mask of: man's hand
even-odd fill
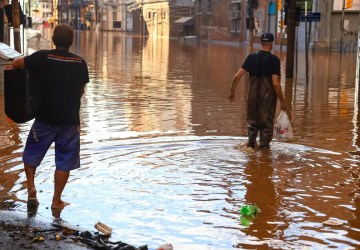
[[[235,100],[235,93],[231,92],[230,91],[228,98],[230,102],[234,102]]]
[[[286,107],[285,102],[281,102],[281,110],[285,111],[286,113]]]
[[[247,72],[242,68],[240,68],[233,78],[230,89],[230,92],[228,98],[230,102],[234,102],[235,100],[235,91],[236,87],[241,79],[241,77]]]
[[[16,68],[21,68],[25,67],[24,57],[18,57],[17,59],[16,57],[12,63],[13,68],[18,69]]]

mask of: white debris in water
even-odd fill
[[[340,226],[344,225],[344,222],[340,221],[330,220],[326,220],[328,221],[324,221],[323,224],[327,226]]]

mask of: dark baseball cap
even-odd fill
[[[263,33],[261,36],[261,42],[273,42],[274,40],[274,35],[271,33]]]

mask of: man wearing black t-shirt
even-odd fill
[[[274,37],[272,33],[264,33],[261,37],[261,50],[248,56],[242,66],[235,75],[232,82],[228,99],[232,102],[235,100],[235,89],[241,78],[245,73],[249,72],[249,88],[247,104],[248,141],[247,147],[255,148],[257,134],[260,133],[260,148],[268,148],[273,136],[273,132],[275,113],[277,98],[279,99],[282,110],[286,110],[284,99],[280,83],[280,62],[279,58],[271,53],[273,45]]]
[[[38,78],[39,96],[39,107],[35,115],[35,120],[29,133],[23,155],[24,166],[27,179],[28,199],[28,207],[39,205],[37,198],[34,178],[36,169],[42,161],[47,151],[53,142],[55,143],[55,158],[56,168],[54,176],[54,194],[51,207],[53,209],[62,209],[69,204],[60,199],[68,179],[70,171],[80,167],[80,123],[79,114],[81,98],[84,93],[85,86],[89,81],[88,69],[85,60],[78,56],[68,51],[73,41],[73,30],[69,25],[61,24],[55,27],[52,39],[57,49],[49,50],[40,50],[28,56],[15,59],[12,65],[15,68],[21,68],[25,67]]]

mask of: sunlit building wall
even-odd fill
[[[125,18],[123,13],[124,3],[123,5],[123,0],[105,0],[101,2],[100,3],[100,19],[101,30],[108,31],[122,31],[125,24],[123,20]]]
[[[169,37],[169,2],[167,1],[148,1],[148,3],[143,5],[143,12],[144,22],[147,28],[149,36],[162,36]]]

